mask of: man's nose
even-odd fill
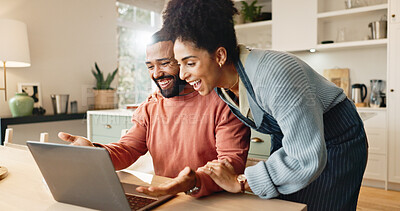
[[[154,66],[153,77],[154,78],[156,79],[162,76],[162,72],[160,68],[158,66]]]

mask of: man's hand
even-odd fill
[[[233,166],[228,161],[224,159],[225,160],[214,160],[210,162],[208,162],[205,166],[198,168],[198,171],[204,172],[212,178],[216,184],[218,184],[220,187],[229,192],[236,193],[240,192],[241,190],[240,184],[237,180],[237,175],[235,171]]]
[[[70,145],[85,146],[90,146],[94,147],[94,146],[89,140],[84,137],[78,136],[74,136],[70,134],[62,132],[59,132],[58,135],[59,138],[65,141],[70,142]]]
[[[196,173],[188,167],[185,167],[179,174],[178,176],[171,181],[165,183],[158,186],[140,187],[136,188],[137,191],[151,196],[155,196],[174,195],[180,192],[184,192],[189,190],[193,188],[196,184]]]

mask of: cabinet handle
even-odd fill
[[[392,14],[392,18],[395,18],[396,15],[394,14]]]
[[[251,142],[258,143],[265,142],[261,139],[256,137],[252,138],[251,137]]]
[[[106,127],[105,128],[109,129],[113,127],[112,126],[108,124],[104,126]]]
[[[390,92],[394,92],[394,89],[390,89]]]

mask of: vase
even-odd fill
[[[34,99],[31,97],[26,93],[16,93],[16,95],[12,98],[9,101],[9,106],[13,117],[29,116],[33,114],[32,113],[34,103]]]
[[[116,90],[98,90],[94,89],[93,92],[94,92],[95,100],[94,108],[95,110],[104,109],[112,109],[116,107],[115,98],[115,96]]]

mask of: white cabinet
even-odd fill
[[[388,106],[389,146],[389,182],[395,182],[400,183],[400,82],[399,84],[400,76],[400,64],[399,60],[400,56],[400,23],[390,23],[389,26],[389,62],[388,69],[389,67],[388,76]],[[400,4],[398,0],[393,0],[393,2],[396,2],[397,10],[399,10]]]
[[[368,157],[367,166],[364,175],[364,179],[372,179],[376,180],[385,181],[385,186],[387,185],[386,181],[387,175],[387,122],[386,109],[382,108],[380,109],[358,108],[358,112],[360,113],[361,117],[368,117],[364,119],[364,125],[368,141],[369,146],[368,151]]]
[[[270,20],[266,21],[263,21],[243,24],[237,25],[235,27],[238,43],[243,44],[249,47],[254,48],[267,49],[271,49],[272,43],[272,26],[273,22]]]
[[[338,1],[318,0],[318,12],[317,16],[318,22],[318,41],[317,50],[323,51],[321,50],[333,49],[367,47],[387,45],[387,39],[383,39],[371,40],[371,31],[368,26],[370,22],[377,21],[386,18],[387,16],[388,5],[386,1],[374,1],[378,4],[368,4],[360,5],[360,7],[347,9],[345,7],[344,1]],[[325,41],[332,41],[335,43],[329,44],[321,44]]]
[[[316,18],[317,4],[317,0],[274,0],[272,3],[272,18],[274,22],[272,26],[272,48],[275,50],[292,51],[307,50],[316,47],[317,33],[316,34],[317,25]]]
[[[106,144],[114,142],[118,142],[121,136],[122,130],[132,128],[131,117],[134,111],[130,110],[125,110],[121,109],[121,110],[116,109],[114,110],[105,110],[87,111],[87,137],[93,142],[99,143]]]
[[[251,22],[253,23],[236,24],[235,27],[236,35],[239,43],[247,46],[253,48],[267,49],[271,49],[272,43],[272,28],[273,20],[266,20],[265,21]],[[271,12],[271,8],[272,0],[258,0],[256,6],[262,6],[262,12]],[[241,1],[235,0],[235,7],[240,11],[242,7]],[[249,4],[251,4],[252,0],[245,1]]]
[[[390,0],[389,4],[390,6],[388,7],[390,7],[388,20],[391,21],[388,23],[400,23],[400,1],[398,0]]]

